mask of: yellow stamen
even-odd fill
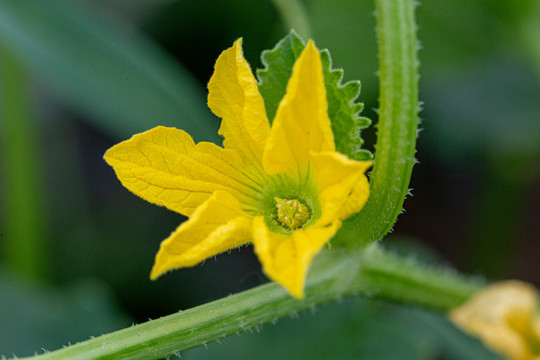
[[[277,219],[284,228],[288,230],[294,230],[299,228],[306,224],[310,217],[310,213],[308,207],[297,199],[283,199],[275,197],[274,199],[276,203],[277,213]]]

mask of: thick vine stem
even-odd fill
[[[403,202],[409,191],[409,184],[413,166],[415,162],[415,151],[418,121],[418,69],[416,27],[414,12],[415,4],[413,0],[376,0],[377,31],[379,52],[380,100],[377,139],[374,166],[370,176],[371,193],[368,202],[361,212],[347,220],[334,243],[352,247],[362,247],[380,239],[390,231],[403,207]]]
[[[386,252],[375,245],[364,250],[351,250],[341,249],[327,250],[318,255],[308,278],[304,300],[296,300],[277,284],[271,283],[197,307],[92,339],[58,350],[33,357],[37,360],[48,360],[67,359],[78,360],[101,359],[160,359],[214,341],[232,334],[247,331],[255,327],[335,299],[356,294],[364,294],[444,310],[457,306],[478,288],[479,284],[473,281],[440,269],[429,269],[411,260],[404,259]]]

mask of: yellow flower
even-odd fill
[[[313,42],[309,42],[294,65],[292,75],[271,127],[267,118],[264,103],[249,65],[243,57],[241,38],[219,56],[209,83],[208,106],[222,121],[219,132],[224,138],[224,148],[205,142],[196,144],[186,132],[172,128],[158,127],[138,135],[109,149],[104,158],[114,169],[122,184],[135,194],[150,202],[160,205],[189,217],[162,243],[151,272],[152,280],[170,270],[195,265],[226,250],[251,242],[267,276],[282,285],[295,297],[302,298],[305,278],[312,259],[341,226],[341,221],[362,208],[369,194],[369,185],[364,174],[372,163],[355,161],[335,151],[334,140],[327,112],[327,101],[320,55]]]
[[[540,315],[538,311],[538,301],[537,290],[532,286],[526,283],[517,281],[503,281],[485,287],[475,294],[464,304],[450,312],[450,319],[463,330],[481,339],[487,347],[502,354],[510,359],[519,360],[540,360]]]

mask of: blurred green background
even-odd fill
[[[253,69],[261,67],[259,54],[287,34],[292,23],[303,36],[311,36],[320,48],[330,48],[335,67],[344,67],[346,80],[361,79],[365,115],[376,121],[378,88],[374,4],[366,0],[306,0],[301,3],[281,1],[203,0],[116,1],[94,0],[0,0],[0,356],[23,356],[39,353],[187,308],[266,282],[250,247],[208,260],[203,266],[177,271],[152,282],[147,278],[160,242],[183,220],[181,216],[142,201],[124,189],[101,157],[108,147],[137,133],[162,124],[189,130],[196,140],[217,141],[219,122],[206,107],[206,86],[218,55],[239,37],[244,37],[245,54]],[[405,254],[490,279],[517,278],[540,285],[540,248],[537,235],[540,231],[540,3],[536,0],[425,1],[417,9],[420,44],[420,99],[424,101],[416,164],[411,183],[413,191],[393,232],[383,243]],[[355,298],[314,309],[315,317],[308,312],[249,333],[181,354],[186,359],[318,358],[421,359],[495,359],[476,341],[458,332],[439,314],[371,299]],[[364,132],[367,148],[373,149],[375,127]]]

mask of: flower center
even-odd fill
[[[283,199],[276,197],[274,199],[276,204],[277,214],[277,219],[284,228],[288,230],[294,230],[299,228],[306,224],[310,217],[310,213],[308,207],[297,199]]]

